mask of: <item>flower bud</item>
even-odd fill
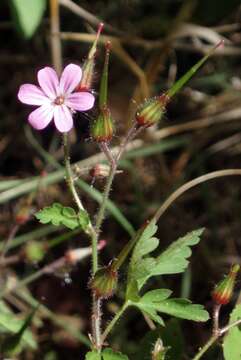
[[[33,240],[29,242],[28,242],[24,250],[24,252],[25,256],[28,261],[36,263],[42,261],[46,253],[46,244],[42,242],[38,242]]]
[[[110,166],[106,164],[96,164],[95,166],[90,169],[89,174],[91,177],[98,178],[104,178],[109,176],[110,170]]]
[[[154,97],[147,100],[143,103],[137,111],[136,116],[136,120],[139,126],[142,126],[149,127],[159,122],[165,112],[167,102],[169,101],[169,97],[167,95],[163,94],[164,95]]]
[[[232,298],[235,281],[237,274],[240,268],[240,266],[236,264],[232,266],[229,273],[223,280],[218,283],[212,293],[212,297],[215,302],[220,305],[224,305],[230,302],[231,298]]]
[[[168,352],[169,347],[164,347],[163,344],[162,340],[159,337],[156,342],[154,346],[154,348],[152,352],[152,360],[165,360],[166,354],[167,350]]]
[[[91,127],[91,136],[94,141],[99,142],[108,142],[112,139],[114,130],[113,120],[112,119],[110,111],[107,107],[103,107],[100,111],[99,115],[95,121],[93,123]]]
[[[90,287],[98,298],[104,298],[106,299],[112,296],[115,291],[117,287],[117,282],[118,278],[117,271],[113,270],[111,265],[108,265],[108,266],[100,268],[95,274],[93,278],[91,279],[90,283]]]
[[[16,208],[15,218],[16,224],[21,225],[22,225],[29,221],[31,217],[32,213],[32,208],[33,194],[31,194],[26,198],[24,198],[20,200]]]

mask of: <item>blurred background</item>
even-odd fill
[[[164,119],[157,127],[151,128],[141,135],[141,139],[122,161],[123,173],[118,174],[113,185],[112,198],[114,205],[110,208],[101,236],[108,243],[101,253],[101,260],[105,265],[114,257],[128,240],[131,233],[150,217],[171,192],[187,181],[211,171],[240,167],[241,143],[241,0],[129,0],[101,1],[59,0],[62,53],[63,65],[73,62],[81,65],[93,40],[100,20],[106,24],[97,51],[94,90],[98,94],[99,80],[104,54],[103,43],[110,38],[112,42],[109,81],[109,101],[117,130],[112,144],[116,146],[131,124],[137,105],[150,96],[159,94],[166,90],[213,46],[224,38],[225,46],[219,49],[168,106]],[[38,223],[33,216],[34,212],[56,201],[71,206],[72,199],[65,190],[61,139],[52,126],[41,132],[31,130],[26,121],[30,108],[19,103],[16,96],[20,85],[24,83],[36,83],[37,70],[45,66],[52,66],[51,45],[51,21],[48,1],[42,0],[3,0],[0,4],[0,37],[1,43],[0,66],[0,110],[1,114],[0,133],[0,234],[2,247],[10,238],[8,253],[1,265],[0,286],[5,292],[0,304],[2,310],[17,318],[22,318],[37,301],[43,304],[25,338],[18,359],[42,359],[46,360],[83,358],[88,340],[83,334],[90,332],[90,294],[87,288],[90,259],[86,258],[74,267],[44,268],[63,256],[68,249],[88,246],[88,239],[81,233]],[[241,195],[240,178],[235,176],[220,178],[203,184],[189,191],[172,204],[159,221],[159,236],[163,248],[187,232],[200,227],[207,228],[202,241],[194,251],[189,270],[182,276],[167,277],[150,283],[150,287],[164,285],[173,289],[176,297],[185,296],[211,310],[210,294],[215,282],[221,278],[233,262],[240,263],[241,243],[240,233]],[[140,314],[133,310],[121,320],[111,337],[111,343],[117,349],[124,348],[130,359],[148,359],[155,333],[145,334],[150,330]],[[207,338],[211,330],[210,324],[200,324],[167,319],[167,330],[162,330],[162,337],[169,346],[175,343],[176,352],[170,351],[170,359],[188,359]],[[72,163],[89,158],[98,152],[98,147],[89,140],[89,125],[95,116],[95,110],[75,117],[75,129],[71,134]],[[98,191],[103,189],[104,181],[96,179],[93,189],[90,185],[93,179],[85,173],[79,189],[84,203],[92,215],[98,208]],[[119,306],[124,290],[123,285],[126,275],[125,268],[120,275],[118,293],[103,307],[108,321]],[[226,321],[236,301],[241,301],[240,287],[238,283],[232,304],[227,306],[222,313],[222,322]],[[0,319],[0,335],[15,332],[6,319]],[[220,346],[216,345],[204,359],[222,359]],[[80,167],[88,168],[96,162],[86,160]],[[12,293],[6,287],[17,287]]]

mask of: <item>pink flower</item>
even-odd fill
[[[85,111],[90,109],[93,107],[95,99],[93,95],[89,92],[73,92],[80,82],[82,75],[82,71],[80,67],[74,64],[70,64],[64,69],[59,81],[57,74],[54,69],[50,67],[46,67],[40,70],[37,75],[40,87],[30,84],[25,84],[20,87],[18,94],[18,99],[23,103],[30,105],[35,105],[40,106],[29,114],[28,121],[35,129],[40,130],[44,129],[51,121],[54,117],[54,122],[57,129],[61,132],[67,132],[71,130],[73,126],[73,120],[72,115],[75,110],[80,111]]]

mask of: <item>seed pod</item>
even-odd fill
[[[231,298],[232,298],[235,281],[237,274],[240,268],[240,266],[236,264],[232,266],[229,273],[223,280],[218,283],[212,293],[212,297],[215,302],[220,305],[224,305],[230,302]]]
[[[108,142],[112,139],[114,131],[114,127],[113,122],[110,111],[107,107],[103,107],[100,111],[99,115],[92,125],[90,131],[92,139],[97,142]]]
[[[76,89],[77,92],[89,90],[91,90],[93,81],[95,64],[95,59],[97,48],[97,46],[98,40],[104,25],[103,23],[100,23],[96,34],[96,38],[91,48],[90,49],[88,56],[83,65],[82,72],[83,70],[81,81],[79,85]]]
[[[159,122],[163,116],[165,112],[167,102],[168,104],[169,98],[167,95],[163,94],[164,95],[154,97],[147,100],[143,103],[137,111],[136,116],[136,120],[138,125],[141,126],[149,127]]]
[[[115,291],[117,287],[118,273],[114,270],[113,270],[111,265],[108,265],[108,266],[100,268],[95,274],[93,278],[91,280],[89,285],[90,287],[94,292],[96,296],[97,297],[106,299],[112,296]]]
[[[113,122],[110,110],[107,104],[108,94],[108,72],[110,53],[111,43],[107,41],[105,48],[106,50],[105,55],[105,59],[101,79],[100,85],[99,100],[99,114],[96,120],[92,124],[90,129],[91,135],[93,140],[97,142],[109,142],[112,138],[114,130]]]

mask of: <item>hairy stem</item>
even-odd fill
[[[64,160],[66,172],[66,180],[68,187],[79,210],[79,211],[83,211],[85,209],[84,208],[76,190],[74,183],[71,167],[70,163],[70,159],[68,141],[68,137],[67,133],[64,133],[63,136],[63,140],[64,156]]]
[[[68,137],[67,133],[64,133],[63,136],[64,159],[64,160],[66,172],[66,181],[71,194],[72,194],[74,200],[80,212],[85,210],[83,205],[80,199],[74,184],[74,179],[71,168],[69,150],[68,141]],[[90,222],[87,228],[87,233],[91,236],[92,242],[92,257],[93,269],[93,273],[95,273],[97,268],[96,265],[96,255],[98,250],[97,247],[97,235],[91,223],[92,222]]]
[[[107,144],[106,143],[103,149],[103,143],[101,146],[102,150],[105,154],[110,163],[111,169],[110,168],[110,173],[106,183],[103,195],[103,200],[98,212],[96,219],[96,223],[95,230],[97,234],[97,238],[98,237],[100,232],[102,223],[104,219],[105,214],[106,206],[109,196],[111,189],[112,183],[118,168],[118,164],[125,150],[127,145],[143,128],[144,127],[136,129],[136,124],[133,124],[133,125],[129,130],[127,134],[123,140],[120,145],[119,150],[115,158],[111,155],[109,150],[107,146]]]
[[[101,349],[101,300],[95,296],[95,295],[93,292],[92,299],[92,334],[93,338],[92,340],[94,347],[97,351],[100,351]]]
[[[116,163],[112,163],[111,166],[110,173],[106,183],[104,191],[103,196],[102,202],[97,215],[96,220],[95,232],[97,233],[97,241],[99,235],[102,223],[104,219],[105,214],[106,206],[109,196],[111,189],[112,183],[117,169],[117,165]]]
[[[218,330],[216,334],[212,335],[205,345],[202,347],[200,349],[197,354],[196,354],[192,360],[199,360],[216,341],[227,332],[232,328],[241,324],[241,319],[238,320]]]
[[[116,323],[122,315],[128,306],[129,305],[128,302],[125,302],[116,314],[109,324],[106,328],[101,337],[101,343],[103,344],[108,335],[111,331]]]
[[[71,168],[68,143],[68,138],[67,133],[64,133],[63,136],[64,158],[66,171],[66,181],[70,191],[77,206],[79,210],[83,212],[84,208],[76,190],[74,185],[74,181]],[[101,320],[100,305],[100,301],[96,299],[93,294],[92,313],[92,332],[93,342],[94,346],[98,349],[100,348],[100,332]],[[90,223],[87,229],[91,237],[92,243],[92,275],[94,276],[98,268],[98,238],[97,231],[93,227],[91,223]]]
[[[217,340],[219,336],[217,335],[213,335],[203,347],[201,347],[199,351],[193,359],[194,360],[199,360],[204,354]]]
[[[118,163],[126,148],[128,142],[132,140],[137,133],[136,126],[137,125],[133,125],[130,129],[125,138],[122,142],[120,146],[119,151],[114,159],[113,155],[107,145],[102,143],[100,147],[105,154],[110,164],[110,172],[104,190],[102,202],[96,217],[95,235],[92,239],[93,249],[93,275],[98,269],[98,256],[97,245],[102,223],[104,219],[107,202],[109,198],[110,193],[112,184],[118,167]],[[100,337],[101,329],[101,322],[100,301],[97,300],[93,294],[93,304],[92,327],[92,331],[94,343],[97,349],[101,349],[103,341]],[[103,336],[105,337],[114,325],[118,319],[118,313],[116,316],[106,329]]]
[[[213,314],[213,335],[217,335],[219,332],[219,317],[221,306],[220,304],[216,304],[214,305]]]

